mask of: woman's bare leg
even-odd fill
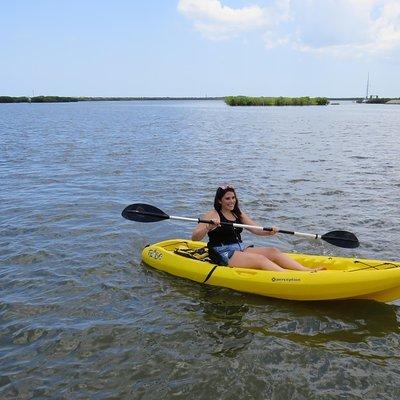
[[[262,254],[252,253],[246,252],[236,251],[233,255],[229,260],[229,266],[239,267],[242,268],[257,269],[281,272],[285,270]]]
[[[305,267],[290,257],[283,253],[279,250],[275,248],[269,247],[250,247],[245,250],[245,253],[252,254],[258,254],[263,256],[267,258],[275,264],[285,269],[295,270],[300,271],[314,271],[319,270],[324,268],[316,268],[314,269]]]

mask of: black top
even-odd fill
[[[240,233],[244,230],[241,228],[236,228],[232,226],[226,225],[222,225],[209,232],[208,231],[209,240],[208,245],[213,246],[218,246],[231,244],[235,243],[242,242]],[[220,222],[241,223],[240,218],[236,217],[235,221],[228,220],[222,213],[223,212],[217,211],[220,217]]]

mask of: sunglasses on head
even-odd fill
[[[232,189],[234,190],[234,187],[230,185],[222,185],[218,187],[223,190]]]

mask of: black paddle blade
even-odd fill
[[[353,233],[345,231],[331,231],[321,236],[321,239],[324,240],[329,243],[339,247],[348,248],[355,248],[359,246],[359,241],[358,239]]]
[[[143,222],[157,222],[162,220],[169,219],[169,216],[159,209],[151,205],[137,203],[127,206],[122,212],[122,217],[132,221]]]

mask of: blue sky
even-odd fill
[[[15,0],[2,2],[0,17],[0,95],[25,96],[38,95],[93,96],[221,96],[229,95],[302,96],[365,96],[367,74],[370,74],[370,93],[385,97],[400,97],[400,0],[134,0]]]

